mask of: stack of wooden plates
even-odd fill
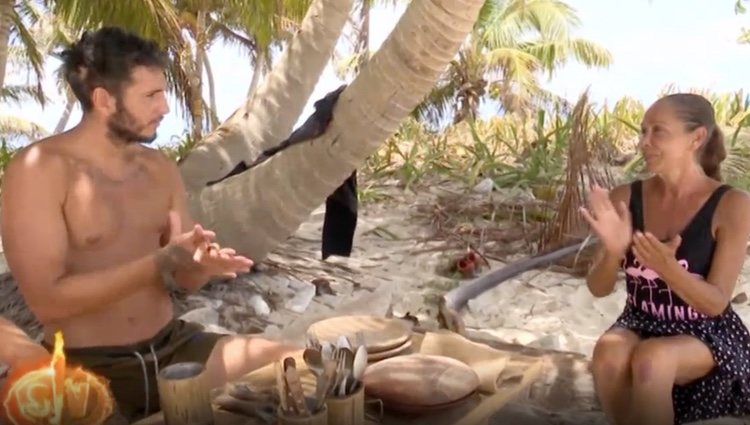
[[[368,353],[368,359],[370,363],[389,358],[398,355],[410,353],[412,343],[411,339],[412,333],[411,324],[403,320],[391,318],[387,318],[372,316],[359,315],[355,316],[343,316],[326,319],[315,323],[309,327],[308,332],[312,333],[321,341],[327,341],[335,344],[337,339],[341,336],[346,336],[352,343],[356,345],[356,335],[359,331],[363,333]]]
[[[363,380],[367,395],[382,400],[385,409],[407,413],[421,413],[453,407],[470,399],[476,395],[480,382],[478,375],[471,367],[455,359],[444,356],[417,354],[411,354],[384,360],[367,368]]]

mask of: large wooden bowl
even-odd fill
[[[417,353],[389,358],[368,366],[363,379],[368,397],[380,399],[387,408],[409,409],[413,410],[418,409],[447,407],[474,394],[478,389],[480,382],[479,377],[473,369],[464,363],[449,357]]]

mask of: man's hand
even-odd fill
[[[215,233],[204,229],[198,223],[190,230],[186,232],[182,232],[181,222],[178,211],[170,211],[168,216],[169,232],[169,238],[166,246],[164,246],[158,257],[159,266],[162,272],[172,273],[181,272],[199,272],[200,249],[209,244],[215,237]]]
[[[248,273],[253,264],[253,261],[243,256],[237,255],[235,250],[230,248],[221,248],[217,243],[208,243],[201,246],[196,253],[196,260],[201,267],[201,271],[211,277],[222,277],[235,278],[238,272]]]
[[[173,273],[189,274],[198,277],[190,280],[190,286],[183,289],[196,290],[212,277],[224,277],[235,278],[239,272],[248,272],[253,264],[252,260],[236,254],[235,250],[228,248],[221,248],[213,241],[216,233],[204,229],[197,223],[193,229],[183,233],[179,214],[172,210],[169,215],[169,221],[170,235],[168,244],[164,247],[162,261],[164,270]]]

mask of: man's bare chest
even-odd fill
[[[114,245],[131,244],[140,244],[144,238],[151,238],[160,234],[165,230],[170,202],[170,191],[166,184],[146,173],[121,181],[113,181],[85,173],[78,173],[70,182],[64,207],[64,214],[72,249],[85,251],[110,248]]]

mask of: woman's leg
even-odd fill
[[[602,335],[597,342],[593,351],[591,370],[598,399],[606,416],[615,424],[622,425],[630,407],[629,401],[631,382],[631,357],[634,350],[641,340],[637,334],[625,328],[615,327]]]
[[[640,342],[634,351],[631,364],[633,381],[632,398],[633,413],[637,416],[633,418],[633,424],[654,425],[674,425],[674,414],[672,392],[674,384],[684,385],[707,375],[715,366],[712,354],[708,347],[698,339],[687,335],[653,338]]]

